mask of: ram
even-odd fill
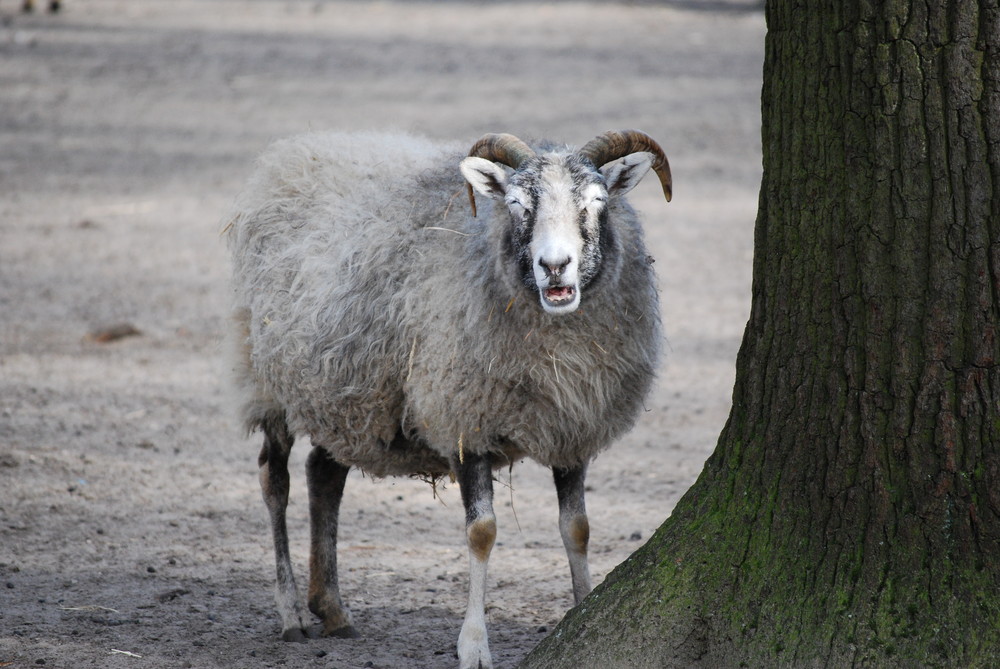
[[[453,476],[458,482],[465,511],[470,570],[468,606],[457,644],[461,667],[492,667],[484,616],[487,563],[496,537],[491,471],[527,457],[553,470],[559,508],[559,527],[568,556],[576,603],[591,590],[587,558],[589,527],[583,498],[587,463],[633,425],[655,374],[661,342],[657,287],[638,218],[623,196],[653,167],[669,201],[672,187],[666,157],[656,142],[639,131],[612,131],[576,150],[544,141],[530,145],[509,134],[487,134],[469,150],[402,135],[316,133],[277,142],[263,153],[229,220],[228,235],[234,270],[233,366],[245,429],[263,431],[264,443],[259,458],[261,487],[271,520],[277,567],[276,598],[285,640],[302,640],[312,627],[293,579],[285,519],[289,482],[287,463],[295,436],[307,434],[314,446],[306,462],[312,532],[308,608],[321,619],[323,635],[356,636],[351,617],[340,596],[336,565],[338,511],[349,468],[356,467],[375,477],[398,475]],[[461,205],[467,187],[471,211]]]

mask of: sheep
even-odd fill
[[[497,534],[493,503],[492,470],[528,457],[552,469],[559,507],[559,528],[568,557],[575,603],[592,590],[586,553],[590,534],[583,489],[588,462],[634,424],[657,368],[662,337],[655,277],[636,213],[623,197],[653,167],[669,202],[672,182],[664,151],[647,134],[632,130],[603,133],[577,151],[548,141],[529,144],[509,134],[486,134],[466,153],[458,146],[402,135],[315,133],[278,141],[264,152],[229,218],[227,234],[233,262],[233,369],[244,429],[264,431],[258,465],[263,497],[270,515],[276,562],[276,600],[285,641],[315,635],[351,637],[358,635],[340,595],[336,564],[338,510],[350,466],[376,477],[398,475],[453,476],[464,505],[470,568],[468,606],[456,646],[461,668],[492,667],[484,615],[487,564]],[[312,540],[307,607],[323,621],[321,630],[312,629],[293,579],[285,522],[289,485],[288,456],[296,435],[309,435],[313,446],[306,463]],[[464,185],[472,211],[459,206]]]

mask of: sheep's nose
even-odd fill
[[[570,262],[570,258],[566,258],[555,262],[545,259],[539,259],[539,264],[547,276],[554,278],[560,276]]]

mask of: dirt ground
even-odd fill
[[[463,515],[456,485],[437,490],[413,480],[372,481],[352,472],[341,517],[341,584],[363,638],[282,644],[272,598],[273,554],[255,472],[259,438],[242,439],[231,416],[218,350],[227,310],[228,257],[219,234],[224,211],[246,177],[255,154],[274,138],[311,129],[399,129],[470,142],[489,130],[582,143],[606,129],[638,127],[660,140],[674,172],[675,201],[665,204],[652,177],[630,196],[643,214],[661,285],[668,356],[637,429],[593,463],[589,479],[593,576],[598,583],[658,527],[699,472],[727,416],[736,354],[748,312],[752,236],[760,174],[759,101],[765,18],[755,1],[634,3],[326,2],[322,0],[67,0],[61,13],[21,15],[18,0],[1,1],[0,24],[0,667],[98,668],[263,667],[452,667],[467,594]],[[512,667],[558,622],[572,601],[549,472],[526,461],[497,487],[499,541],[490,564],[489,625],[496,666]],[[294,559],[304,575],[308,542],[303,466],[307,445],[293,452],[293,491],[289,513]],[[127,323],[140,334],[102,343],[93,332]]]

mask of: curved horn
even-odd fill
[[[504,164],[516,169],[526,160],[536,155],[535,151],[523,141],[513,135],[505,133],[491,133],[483,136],[473,145],[469,152],[468,157],[479,157]]]
[[[483,136],[473,145],[468,154],[469,157],[479,157],[503,164],[516,169],[526,160],[536,156],[535,151],[523,141],[513,135],[505,133],[491,133]],[[474,218],[477,213],[473,189],[471,185],[467,184],[467,190],[471,208]]]
[[[657,142],[648,135],[640,131],[634,130],[622,130],[620,131],[609,131],[596,137],[583,146],[578,153],[587,158],[598,168],[607,163],[635,152],[647,152],[653,154],[652,168],[658,176],[666,199],[669,203],[672,197],[672,180],[668,161],[664,152]]]

